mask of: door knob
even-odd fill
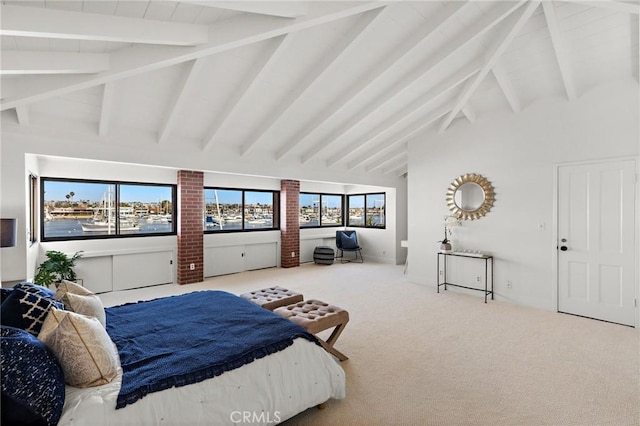
[[[562,251],[567,251],[568,249],[568,247],[566,246],[561,246],[560,249]]]

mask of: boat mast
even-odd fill
[[[218,197],[217,190],[214,190],[214,194],[216,206],[217,207],[218,219],[218,225],[220,226],[220,230],[224,229],[223,228],[223,222],[220,210],[219,201]]]

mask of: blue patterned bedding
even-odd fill
[[[53,426],[57,424],[62,412],[65,399],[65,383],[63,370],[53,353],[40,341],[36,337],[24,330],[8,326],[1,326],[0,331],[0,359],[2,398],[1,402],[2,410],[0,423],[8,425],[40,425]]]
[[[187,294],[122,305],[106,309],[107,331],[117,346],[123,370],[122,386],[118,396],[116,409],[125,407],[150,393],[203,381],[284,349],[292,344],[294,339],[301,337],[317,343],[316,338],[294,323],[233,294],[220,291],[200,291]]]

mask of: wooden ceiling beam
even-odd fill
[[[437,102],[442,100],[452,89],[463,83],[479,71],[479,67],[459,72],[436,85],[429,91],[406,107],[400,110],[376,126],[360,138],[355,141],[349,143],[347,147],[334,155],[327,160],[327,166],[330,167],[338,163],[347,161],[377,141],[382,140],[403,128],[408,126],[426,112],[425,108],[430,106]]]
[[[204,142],[203,150],[210,148],[216,144],[220,136],[220,130],[230,122],[230,120],[239,109],[243,101],[247,99],[260,80],[278,61],[286,50],[292,39],[292,34],[287,34],[275,38],[265,50],[261,56],[244,77],[243,80],[234,91],[232,97],[226,104],[223,112],[215,117],[212,125]]]
[[[470,108],[468,104],[464,106],[463,106],[461,110],[464,115],[471,124],[475,123],[476,119],[476,116],[474,111]]]
[[[157,21],[100,14],[87,13],[47,8],[26,7],[10,5],[1,5],[2,16],[1,20],[0,35],[9,36],[49,38],[80,40],[93,40],[113,42],[156,44],[179,46],[193,46],[206,43],[208,39],[208,26],[200,25]]]
[[[398,146],[407,142],[407,140],[414,136],[447,114],[451,111],[450,107],[441,108],[435,112],[430,114],[424,119],[419,120],[404,128],[395,134],[373,147],[366,153],[361,155],[359,159],[347,164],[348,169],[351,170],[362,165],[367,163],[377,157],[386,156]]]
[[[408,173],[408,160],[404,165],[386,170],[383,170],[382,174],[392,174],[397,177],[400,177]]]
[[[103,89],[103,96],[101,106],[101,110],[98,128],[98,136],[106,136],[108,132],[113,109],[112,106],[113,102],[114,86],[115,83],[105,83]]]
[[[402,168],[406,168],[408,164],[408,158],[406,154],[402,157],[398,157],[393,161],[386,164],[386,166],[381,168],[381,173],[384,174],[393,173],[397,170]]]
[[[295,18],[306,15],[310,7],[307,2],[295,1],[229,1],[193,0],[182,0],[182,2],[201,6],[218,8],[256,14],[287,18]]]
[[[203,59],[200,57],[189,62],[176,91],[175,92],[167,110],[163,123],[158,133],[158,144],[162,144],[167,141],[170,134],[176,122],[178,113],[187,100],[186,98],[186,94],[193,86],[196,77],[202,67]]]
[[[492,68],[492,72],[496,80],[499,87],[504,95],[512,110],[516,113],[520,112],[522,108],[521,104],[510,81],[507,77],[502,66],[498,63]]]
[[[302,164],[306,163],[331,146],[337,143],[351,131],[361,126],[364,121],[377,111],[383,108],[406,91],[410,90],[413,84],[445,62],[499,23],[514,12],[522,3],[505,3],[495,12],[482,18],[464,33],[435,54],[430,56],[419,66],[414,69],[375,101],[368,104],[354,117],[334,131],[325,143],[315,145],[302,156]],[[438,31],[462,8],[458,5],[458,8],[445,14],[446,18],[437,20],[438,24],[431,31]],[[407,54],[424,49],[430,40],[428,36],[433,32],[429,32],[417,42]]]
[[[25,126],[29,125],[30,120],[29,107],[27,106],[20,106],[15,108],[16,113],[17,117],[18,123],[21,126]]]
[[[554,5],[550,2],[543,1],[542,3],[544,14],[554,50],[555,56],[557,61],[564,86],[569,100],[575,100],[577,97],[574,80],[571,74],[567,56],[567,51],[565,47],[564,39],[560,30],[557,16]]]
[[[224,21],[209,28],[209,42],[194,47],[166,46],[160,50],[156,46],[136,45],[110,54],[110,70],[92,76],[75,76],[71,81],[43,80],[36,83],[29,81],[19,81],[3,82],[3,97],[0,107],[0,111],[18,106],[59,96],[152,71],[164,68],[199,58],[231,50],[290,33],[304,30],[385,6],[385,2],[349,3],[345,5],[339,2],[315,3],[313,10],[305,16],[292,20],[248,14]]]
[[[602,8],[618,12],[639,15],[640,13],[640,3],[636,0],[633,2],[629,2],[609,0],[601,0],[597,1],[591,0],[562,0],[568,2],[584,4],[586,6]]]
[[[324,76],[327,72],[337,61],[353,51],[353,47],[368,34],[374,26],[374,23],[379,21],[379,16],[385,7],[366,12],[341,40],[335,44],[331,50],[319,61],[313,67],[306,75],[303,81],[287,94],[284,100],[270,114],[263,122],[257,125],[255,130],[252,135],[241,147],[241,154],[245,155],[251,151],[262,139],[269,129],[271,129],[278,121],[282,117],[295,106],[296,102],[302,97],[313,84]]]
[[[101,72],[109,69],[109,55],[104,53],[86,53],[64,52],[36,51],[24,51],[2,50],[2,67],[0,70],[0,75],[33,75],[56,74],[92,74]]]
[[[442,134],[446,130],[453,120],[475,92],[497,61],[514,39],[539,5],[541,1],[530,1],[527,5],[518,19],[498,45],[489,58],[486,63],[477,75],[472,83],[464,92],[442,124],[439,131]]]
[[[390,164],[394,164],[401,160],[406,164],[407,159],[406,148],[393,155],[389,155],[385,157],[381,158],[376,161],[372,162],[367,166],[365,168],[365,172],[369,173],[386,166],[388,167]]]
[[[373,86],[391,70],[395,69],[397,63],[415,54],[425,47],[430,37],[440,29],[461,10],[469,3],[462,3],[454,2],[447,5],[441,16],[437,19],[430,20],[428,24],[423,26],[389,54],[366,76],[360,79],[358,84],[354,85],[314,119],[313,122],[292,138],[286,146],[278,151],[277,158],[281,158],[292,151],[294,147],[308,145],[311,138],[328,122],[346,107],[356,100],[358,96]],[[354,126],[353,121],[361,122],[361,119],[356,118],[349,121],[338,130],[333,132],[330,137],[321,144],[316,144],[303,154],[301,160],[304,165],[322,151],[334,144],[339,137]],[[371,111],[371,105],[364,110]],[[359,116],[364,115],[360,112]]]

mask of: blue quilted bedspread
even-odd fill
[[[149,393],[199,382],[249,363],[254,360],[282,350],[292,344],[294,339],[301,337],[317,343],[315,337],[296,324],[233,294],[220,291],[200,291],[187,294],[122,305],[106,309],[107,330],[118,350],[123,370],[122,386],[118,396],[116,408],[121,408],[136,401]]]

